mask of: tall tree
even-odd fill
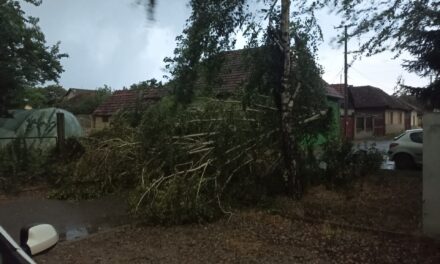
[[[166,60],[174,80],[176,97],[179,102],[188,103],[197,92],[194,88],[203,66],[210,77],[215,77],[215,73],[221,70],[222,56],[216,56],[223,52],[234,48],[236,32],[241,29],[250,37],[249,43],[258,50],[271,53],[266,57],[272,57],[271,62],[274,67],[267,66],[261,74],[252,74],[260,79],[264,75],[266,79],[261,81],[268,85],[268,78],[275,80],[264,88],[267,92],[272,91],[278,110],[280,123],[279,128],[282,144],[280,148],[284,161],[285,172],[288,180],[288,192],[293,197],[300,198],[302,194],[302,183],[297,171],[297,158],[298,142],[295,136],[296,127],[299,123],[295,109],[302,82],[296,73],[297,69],[292,66],[292,58],[297,61],[299,57],[310,59],[314,56],[298,56],[297,51],[300,46],[305,43],[309,44],[308,40],[316,21],[309,17],[304,35],[300,31],[299,14],[305,10],[307,0],[301,0],[295,1],[296,12],[290,12],[291,0],[267,0],[262,3],[270,8],[263,8],[263,18],[256,16],[251,9],[261,3],[260,1],[244,0],[191,0],[192,14],[181,37],[177,37],[178,43],[174,58]],[[320,79],[319,71],[313,70],[310,78]],[[262,43],[262,35],[268,35],[268,43]],[[290,18],[291,14],[298,15],[293,23]],[[252,84],[256,84],[260,81],[249,80]],[[294,45],[290,44],[293,35]],[[307,109],[307,101],[303,106]],[[262,26],[268,23],[270,26]]]
[[[422,77],[434,77],[434,81],[426,87],[411,87],[403,86],[404,91],[417,95],[425,100],[427,104],[434,108],[440,108],[440,82],[439,78],[440,72],[440,2],[436,0],[393,0],[389,1],[375,0],[366,1],[358,0],[319,0],[318,6],[330,5],[339,13],[343,14],[347,21],[343,22],[356,25],[349,34],[352,38],[362,36],[358,51],[369,56],[385,51],[395,52],[397,56],[406,51],[413,56],[414,60],[404,60],[403,67],[410,71]]]
[[[32,86],[49,81],[57,81],[63,71],[60,59],[68,56],[65,54],[61,54],[59,50],[59,43],[50,47],[46,45],[46,41],[44,35],[38,25],[38,19],[33,17],[25,17],[24,11],[22,11],[19,1],[7,0],[0,0],[0,116],[6,116],[8,108],[13,107],[14,98],[17,97],[26,86]],[[25,0],[34,5],[40,5],[42,1],[34,0]]]

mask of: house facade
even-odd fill
[[[160,99],[168,94],[168,90],[160,88],[155,89],[151,88],[152,89],[134,90],[122,90],[116,91],[93,112],[92,117],[92,130],[101,130],[107,127],[109,127],[112,116],[119,111],[124,110],[135,111],[138,109],[144,108],[149,105],[159,101]]]
[[[244,94],[252,73],[253,67],[250,63],[250,57],[259,56],[252,53],[253,50],[243,49],[241,50],[236,50],[223,52],[221,55],[223,60],[221,69],[220,69],[215,83],[208,84],[207,80],[203,78],[202,74],[196,82],[196,88],[203,91],[207,85],[218,98],[226,98],[233,95]],[[323,99],[323,108],[331,109],[332,113],[331,128],[325,135],[321,135],[317,140],[316,144],[325,143],[329,136],[334,137],[340,137],[340,124],[339,120],[340,114],[340,101],[344,98],[341,94],[322,80],[325,96]]]
[[[350,139],[362,139],[397,134],[407,129],[409,118],[411,118],[411,109],[396,98],[389,95],[379,88],[371,86],[349,86],[348,91],[348,118],[344,123],[344,114],[342,110],[341,118],[342,128],[346,122],[345,136]],[[344,84],[329,85],[344,96]]]

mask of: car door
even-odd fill
[[[411,153],[413,153],[415,161],[418,164],[422,164],[423,160],[423,131],[418,131],[420,132],[414,132],[410,134],[410,142],[409,146]]]

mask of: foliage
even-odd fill
[[[174,58],[165,58],[166,67],[170,72],[173,77],[174,90],[177,100],[182,103],[190,103],[194,95],[194,85],[198,78],[198,73],[201,61],[207,59],[206,67],[208,67],[208,72],[218,72],[220,66],[215,55],[222,51],[232,49],[235,44],[235,31],[242,26],[248,16],[246,0],[224,0],[220,1],[214,0],[191,0],[189,4],[193,10],[190,17],[187,21],[187,25],[183,32],[183,35],[177,37],[177,47],[174,52]]]
[[[121,122],[116,122],[114,127],[99,134],[100,140],[91,139],[82,142],[85,149],[84,155],[69,164],[70,168],[61,171],[58,191],[54,195],[63,198],[90,198],[121,191],[129,191],[133,210],[145,221],[165,223],[181,223],[210,220],[229,210],[233,206],[247,205],[277,191],[283,191],[284,182],[278,147],[279,133],[275,126],[265,125],[277,122],[276,112],[267,112],[257,107],[243,110],[240,101],[220,101],[204,98],[195,102],[185,109],[175,105],[171,99],[167,99],[147,110],[139,127],[133,129]]]
[[[40,108],[53,107],[57,105],[65,94],[66,90],[62,87],[58,85],[49,85],[45,87],[25,87],[14,100],[13,104],[19,108],[23,108],[25,105],[29,105],[33,108]]]
[[[105,85],[102,87],[100,87],[95,90],[95,94],[80,94],[74,97],[69,100],[64,100],[57,104],[57,107],[64,109],[74,114],[90,114],[100,105],[111,95],[111,87]]]
[[[132,90],[150,89],[153,88],[163,88],[163,86],[162,82],[157,80],[158,79],[153,78],[145,81],[140,82],[136,84],[132,84],[129,89]]]
[[[358,179],[366,176],[378,171],[383,160],[383,154],[372,145],[365,149],[358,148],[354,149],[352,143],[347,141],[339,142],[341,141],[329,141],[324,147],[323,154],[320,161],[325,163],[325,177],[324,182],[329,186],[348,186],[357,179]]]
[[[51,47],[46,46],[45,38],[38,25],[38,19],[33,17],[25,17],[20,5],[19,1],[9,0],[2,0],[0,6],[0,46],[0,115],[7,115],[7,109],[17,105],[10,105],[14,100],[26,86],[31,86],[48,81],[57,81],[63,69],[59,60],[68,55],[59,53],[59,43]],[[41,1],[27,1],[33,4],[38,5]]]
[[[12,192],[16,190],[18,186],[22,186],[27,184],[31,181],[34,182],[39,179],[44,170],[49,151],[33,148],[27,144],[26,140],[20,138],[4,147],[0,147],[0,191],[8,192]]]
[[[406,69],[423,77],[432,75],[435,76],[435,82],[426,87],[411,87],[403,86],[403,92],[417,95],[425,100],[431,108],[440,108],[440,83],[438,79],[440,71],[440,64],[439,60],[440,48],[440,3],[435,0],[398,0],[388,1],[374,0],[370,1],[352,0],[321,0],[317,6],[327,4],[335,7],[338,13],[342,13],[349,22],[343,21],[356,25],[353,30],[349,33],[350,37],[368,36],[360,44],[359,51],[369,56],[388,50],[395,52],[399,55],[406,51],[415,58],[412,60],[406,60],[403,65]]]

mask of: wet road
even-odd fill
[[[124,200],[113,197],[92,201],[71,202],[67,201],[50,200],[42,198],[21,196],[16,198],[0,200],[0,225],[15,239],[19,238],[20,229],[26,225],[40,223],[47,223],[53,225],[59,233],[62,240],[72,240],[86,236],[89,234],[128,222],[127,209]]]

